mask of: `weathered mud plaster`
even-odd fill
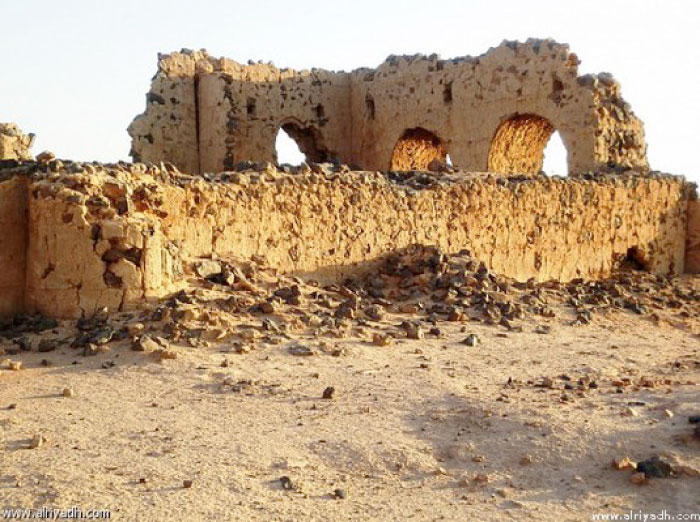
[[[26,310],[62,317],[76,317],[106,307],[116,310],[168,294],[185,285],[191,262],[206,256],[262,257],[270,267],[320,278],[346,276],[366,267],[385,254],[415,243],[437,245],[448,253],[468,249],[494,271],[517,279],[558,280],[606,277],[632,250],[648,269],[659,273],[682,272],[686,252],[687,208],[690,189],[682,178],[664,175],[645,175],[637,172],[568,178],[499,178],[489,174],[463,173],[408,180],[381,173],[321,170],[315,173],[284,174],[271,166],[262,172],[231,172],[210,181],[142,164],[110,166],[52,163],[46,167],[30,164],[3,171],[1,221],[21,230],[24,218],[27,233],[2,251],[2,266],[14,270],[17,277],[4,276],[0,308],[4,314]]]
[[[700,273],[700,200],[696,199],[691,199],[688,203],[688,222],[687,233],[686,256],[685,262],[686,272],[696,274]]]
[[[529,40],[524,43],[506,42],[480,56],[441,60],[435,55],[390,57],[376,69],[359,69],[348,73],[320,70],[296,71],[265,64],[242,65],[232,60],[211,57],[203,51],[187,51],[159,56],[158,70],[147,98],[147,109],[130,127],[133,159],[152,162],[169,161],[187,172],[222,172],[242,161],[276,162],[275,137],[282,127],[295,138],[310,161],[320,162],[334,159],[369,170],[409,169],[415,161],[392,162],[393,153],[407,131],[418,129],[435,137],[440,155],[449,154],[453,162],[465,171],[493,171],[505,174],[537,174],[542,167],[542,151],[553,131],[558,130],[568,151],[569,172],[595,171],[611,165],[644,170],[648,168],[643,125],[620,95],[620,87],[610,74],[578,76],[578,59],[567,46],[548,40]]]

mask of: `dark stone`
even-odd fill
[[[58,345],[58,343],[56,340],[44,339],[39,342],[38,351],[43,353],[52,351],[56,349]]]
[[[637,464],[637,472],[643,472],[647,478],[665,478],[672,474],[672,469],[671,465],[660,459],[657,455]]]
[[[343,489],[335,489],[332,495],[335,499],[346,499],[347,497],[347,492]]]
[[[287,476],[282,476],[279,480],[280,483],[282,488],[286,490],[292,490],[296,487],[295,486],[292,480]]]

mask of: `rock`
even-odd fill
[[[46,164],[54,160],[55,158],[55,154],[49,151],[43,151],[36,156],[36,161],[42,164]]]
[[[291,479],[287,476],[281,476],[279,480],[281,487],[285,490],[291,490],[295,489],[295,485]]]
[[[521,466],[525,466],[530,465],[533,461],[533,459],[531,455],[527,455],[527,454],[521,458],[519,462]]]
[[[178,355],[176,351],[164,348],[155,350],[151,354],[160,362],[167,360],[173,360],[177,359]]]
[[[328,386],[330,387],[325,388],[322,395],[322,398],[325,399],[329,400],[334,398],[335,390],[336,389],[332,386]]]
[[[540,334],[550,334],[551,332],[551,327],[548,325],[538,325],[535,329],[535,333]]]
[[[145,330],[145,325],[139,321],[135,323],[131,323],[126,326],[126,330],[128,334],[133,337],[142,334]]]
[[[629,481],[634,484],[638,485],[642,485],[648,483],[648,479],[645,473],[641,472],[636,472],[629,476]]]
[[[45,443],[47,442],[47,439],[41,434],[35,434],[30,441],[29,444],[28,448],[31,449],[36,449],[40,447]]]
[[[628,457],[624,457],[619,459],[613,459],[612,463],[612,467],[617,470],[626,470],[624,469],[637,470],[637,464],[629,459]]]
[[[648,478],[665,478],[672,474],[672,466],[668,463],[662,460],[658,456],[654,456],[649,459],[637,463],[637,470],[642,473]]]
[[[75,393],[73,389],[71,388],[64,388],[62,391],[62,396],[67,398],[74,397]]]
[[[409,339],[423,339],[425,336],[422,326],[418,323],[414,321],[404,321],[400,326],[405,330],[406,334]]]
[[[689,423],[694,424],[699,424],[700,422],[700,415],[692,415],[688,417],[688,419]]]
[[[185,479],[187,480],[183,480],[183,488],[188,489],[192,487],[193,483],[193,481],[189,479]]]
[[[381,333],[374,333],[372,337],[372,344],[376,346],[381,346],[383,347],[391,345],[393,340],[391,336]]]
[[[136,351],[149,352],[154,352],[162,347],[155,339],[148,335],[143,334],[137,341],[132,344],[132,350]]]
[[[213,260],[206,259],[199,262],[196,266],[196,273],[202,278],[207,278],[214,275],[219,274],[222,272],[221,264]]]
[[[342,499],[346,499],[347,495],[346,490],[338,488],[333,491],[332,496],[333,498],[341,500]]]
[[[376,321],[381,321],[384,317],[384,309],[379,305],[372,305],[364,309],[364,313],[367,318]]]
[[[308,346],[299,344],[294,344],[288,348],[289,353],[294,356],[312,356],[316,354],[314,350]]]
[[[463,339],[461,343],[470,347],[474,347],[478,345],[480,341],[479,337],[475,334],[471,333],[467,337]]]
[[[44,339],[39,342],[38,347],[38,351],[43,353],[52,351],[56,349],[58,345],[58,343],[56,340]]]
[[[8,369],[13,371],[17,371],[21,370],[23,365],[21,361],[15,361],[9,360],[8,359],[7,364]]]

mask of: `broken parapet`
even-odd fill
[[[565,45],[548,40],[529,40],[524,43],[506,42],[478,57],[465,57],[443,60],[436,56],[392,56],[375,69],[360,69],[346,73],[317,69],[297,71],[260,63],[240,64],[229,59],[212,57],[204,51],[187,51],[159,56],[158,69],[147,97],[146,111],[131,123],[132,155],[136,161],[170,161],[184,171],[198,173],[229,171],[242,161],[276,162],[275,139],[281,128],[295,140],[309,162],[337,161],[369,170],[427,170],[430,165],[446,164],[447,157],[465,171],[489,171],[507,175],[536,174],[541,170],[544,149],[553,131],[558,131],[568,151],[568,172],[578,173],[612,167],[648,170],[643,125],[621,96],[620,87],[610,74],[578,75],[579,58]]]
[[[439,246],[445,253],[467,249],[492,271],[520,280],[570,280],[578,277],[593,279],[607,276],[630,255],[653,273],[681,273],[684,264],[689,186],[681,177],[634,172],[562,178],[505,178],[483,173],[405,174],[349,171],[347,167],[317,166],[288,174],[269,165],[261,171],[231,172],[208,178],[181,174],[173,167],[142,164],[99,165],[54,161],[44,164],[27,163],[0,171],[0,224],[18,232],[0,237],[0,314],[33,311],[60,317],[88,316],[104,306],[116,311],[171,293],[186,285],[188,269],[195,260],[214,256],[264,259],[266,264],[278,270],[321,279],[343,277],[365,270],[385,254],[416,243]]]
[[[29,150],[33,144],[34,138],[34,134],[23,134],[16,124],[12,123],[0,123],[0,160],[31,160],[32,156]]]

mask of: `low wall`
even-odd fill
[[[283,271],[335,277],[346,275],[389,252],[416,243],[435,245],[450,253],[467,248],[493,271],[522,281],[605,277],[635,247],[636,257],[657,273],[683,272],[685,251],[688,187],[683,179],[670,176],[616,175],[560,179],[542,177],[521,180],[467,173],[439,178],[420,177],[408,182],[391,181],[385,174],[366,172],[284,174],[271,168],[268,172],[228,173],[211,182],[138,164],[111,168],[89,165],[79,172],[35,175],[30,182],[20,175],[2,184],[2,189],[27,182],[27,242],[24,308],[55,316],[72,317],[89,314],[104,306],[115,310],[172,292],[186,283],[184,269],[192,259],[211,256],[265,257],[268,265]],[[17,301],[6,301],[1,310],[17,310]]]

